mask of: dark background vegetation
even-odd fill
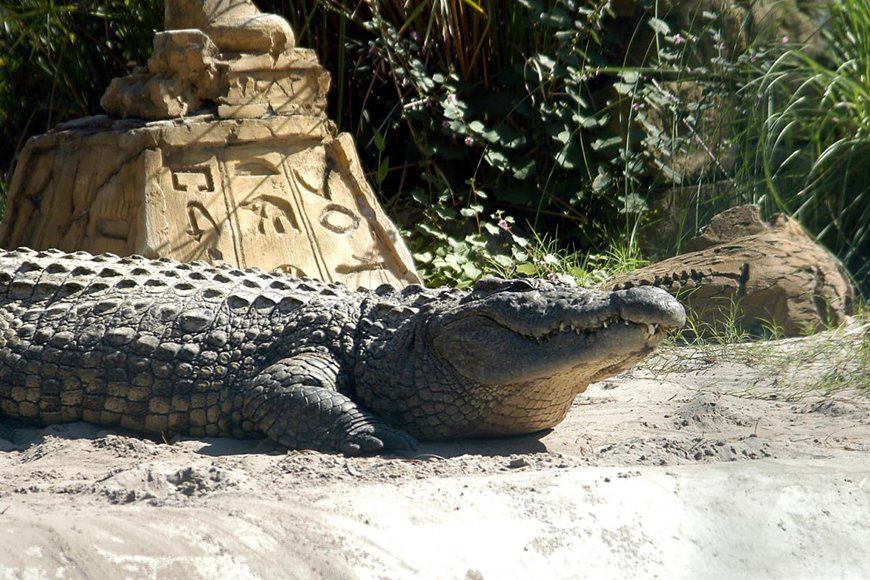
[[[523,0],[258,0],[260,9],[285,15],[297,32],[299,46],[313,47],[334,77],[329,113],[342,129],[355,135],[364,164],[385,205],[408,236],[422,272],[433,283],[467,284],[488,270],[505,275],[562,272],[577,275],[591,267],[622,268],[636,264],[639,256],[651,258],[673,254],[713,213],[742,202],[759,202],[767,214],[782,210],[797,216],[809,231],[836,253],[866,290],[870,271],[870,154],[868,96],[870,69],[870,0],[826,2]],[[0,169],[7,182],[25,140],[71,118],[100,113],[99,98],[111,79],[148,60],[153,32],[162,28],[162,0],[0,0]]]

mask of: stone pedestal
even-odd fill
[[[109,116],[77,120],[31,140],[25,147],[14,176],[0,238],[3,247],[58,248],[64,250],[220,262],[369,287],[388,283],[398,287],[419,282],[411,256],[393,225],[381,209],[360,167],[352,137],[338,134],[324,112],[330,79],[311,50],[297,48],[288,24],[278,16],[260,14],[249,0],[167,0],[167,31],[156,34],[149,66],[112,82],[102,101]]]
[[[328,122],[304,116],[232,121],[203,116],[177,121],[145,122],[98,117],[81,120],[29,141],[19,163],[0,236],[3,247],[57,248],[68,251],[109,252],[121,255],[140,254],[150,257],[169,257],[183,261],[202,260],[275,270],[358,286],[374,287],[387,282],[399,286],[419,282],[409,254],[397,232],[381,210],[361,171],[350,136],[333,137]]]

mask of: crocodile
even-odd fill
[[[422,440],[523,434],[548,429],[563,420],[574,399],[588,384],[627,369],[652,351],[668,330],[684,325],[685,313],[678,301],[656,287],[603,293],[545,280],[485,278],[468,290],[382,287],[370,291],[281,274],[196,263],[21,248],[0,253],[0,416],[42,425],[80,421],[155,437],[267,437],[287,447],[346,453],[409,452]]]

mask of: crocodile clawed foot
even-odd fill
[[[344,455],[349,457],[369,454],[391,452],[402,454],[416,450],[418,446],[417,440],[403,431],[383,425],[373,425],[369,424],[348,434],[341,445],[341,451]]]

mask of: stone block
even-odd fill
[[[279,53],[295,47],[295,37],[291,27],[284,19],[276,15],[261,13],[251,0],[167,0],[165,4],[165,26],[167,30],[193,28],[199,29],[208,34],[222,51],[241,53]]]
[[[359,164],[352,139],[347,135],[334,136],[331,124],[317,117],[302,116],[231,120],[203,116],[175,121],[120,121],[102,117],[76,122],[30,140],[23,152],[11,187],[6,218],[0,228],[0,244],[7,248],[22,246],[125,255],[137,254],[188,261],[222,262],[367,287],[388,283],[400,286],[419,282],[411,256],[393,225],[381,210]]]

